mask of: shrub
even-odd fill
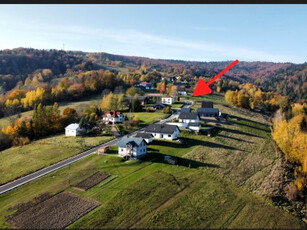
[[[170,114],[171,112],[171,110],[169,106],[168,106],[164,108],[163,111],[164,114]]]
[[[30,143],[30,139],[27,137],[16,137],[13,141],[13,146],[22,146],[26,145]]]
[[[298,193],[299,193],[298,189],[294,182],[292,182],[286,186],[285,190],[287,198],[292,201],[296,201],[298,197]]]

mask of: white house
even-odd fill
[[[81,134],[81,129],[79,125],[80,124],[75,123],[68,125],[65,129],[65,136],[77,136]]]
[[[146,133],[148,133],[152,134],[154,139],[161,139],[170,140],[174,140],[178,138],[180,134],[180,130],[179,129],[176,125],[158,124],[152,124],[148,126],[147,126],[145,130]]]
[[[196,122],[194,122],[196,123],[192,122],[188,124],[188,129],[199,132],[201,128],[201,127],[200,123]]]
[[[134,136],[136,137],[143,138],[146,142],[148,144],[152,142],[153,141],[153,137],[152,134],[143,132],[139,132]]]
[[[162,97],[161,102],[164,104],[169,104],[170,105],[174,103],[174,98],[169,96],[164,96],[166,97]]]
[[[128,156],[132,158],[140,158],[146,155],[147,151],[147,146],[146,142],[143,138],[133,137],[122,137],[118,143],[118,154],[123,157]]]
[[[112,111],[109,111],[103,115],[103,121],[106,122],[118,123],[123,122],[124,118],[122,113],[121,115],[121,113],[114,110],[110,110]]]
[[[181,112],[179,115],[179,122],[188,123],[198,123],[199,121],[199,117],[197,113],[187,112]]]

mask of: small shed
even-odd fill
[[[178,163],[176,162],[178,162],[176,157],[171,157],[173,156],[166,155],[164,158],[164,162],[166,162],[166,163],[174,165]]]
[[[65,136],[77,136],[81,134],[81,129],[78,123],[74,123],[69,125],[65,128]]]
[[[109,146],[103,146],[97,149],[99,150],[97,151],[98,155],[106,153],[109,149]]]

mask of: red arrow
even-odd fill
[[[197,85],[193,94],[194,97],[208,94],[212,93],[212,91],[209,86],[211,84],[215,81],[231,68],[239,62],[240,61],[236,60],[227,67],[217,75],[213,78],[207,83],[202,79],[200,79]]]

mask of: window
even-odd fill
[[[171,137],[171,135],[168,135],[168,137]]]
[[[163,139],[163,134],[161,136]]]
[[[124,151],[123,147],[121,150],[122,151]]]

